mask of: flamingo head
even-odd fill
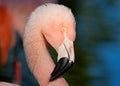
[[[63,74],[71,67],[74,62],[74,49],[73,42],[75,39],[75,23],[76,25],[74,17],[70,9],[62,5],[52,4],[48,3],[50,4],[46,4],[41,6],[35,10],[32,14],[35,14],[35,18],[37,18],[39,23],[38,25],[40,25],[41,31],[42,34],[49,44],[57,51],[58,55],[58,61],[52,73],[51,74],[50,81],[51,81],[57,78]],[[41,11],[38,11],[39,10]]]

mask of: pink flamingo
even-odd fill
[[[31,71],[40,85],[41,86],[69,86],[65,79],[62,76],[72,65],[74,62],[74,49],[73,42],[75,39],[75,20],[73,15],[70,9],[62,5],[48,3],[48,4],[43,5],[35,9],[30,16],[26,24],[24,31],[23,40],[24,48],[28,65]],[[58,61],[56,65],[56,67],[47,49],[47,47],[45,44],[46,41],[57,51],[58,55]]]
[[[61,77],[60,76],[69,69],[72,65],[74,61],[74,51],[73,42],[75,39],[75,20],[72,13],[70,9],[62,5],[52,4],[49,3],[41,6],[34,10],[30,16],[25,27],[24,32],[23,40],[24,46],[25,51],[28,64],[31,70],[41,86],[68,86],[68,85],[65,80]],[[57,64],[54,69],[54,64],[48,52],[47,48],[45,44],[45,40],[46,41],[58,52],[58,60]],[[52,82],[49,82],[50,81]]]

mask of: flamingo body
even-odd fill
[[[6,65],[5,64],[7,59],[8,49],[10,46],[11,39],[12,35],[12,28],[10,14],[9,15],[8,11],[4,5],[1,5],[0,8],[0,66]]]

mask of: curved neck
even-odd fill
[[[50,75],[54,68],[54,64],[47,50],[45,43],[45,41],[42,34],[38,31],[36,30],[38,29],[25,29],[24,37],[23,44],[24,42],[24,47],[26,55],[27,62],[29,67],[33,73],[38,82],[41,86],[68,86],[66,82],[63,78],[59,78],[57,81],[49,82],[49,79]],[[57,82],[60,85],[56,85]],[[63,83],[63,85],[61,84],[59,83]],[[51,85],[48,85],[49,84]]]

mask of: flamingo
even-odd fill
[[[40,85],[43,86],[68,86],[68,84],[64,78],[61,76],[73,65],[74,61],[74,49],[73,42],[75,39],[75,20],[73,15],[70,9],[62,5],[61,5],[49,3],[42,5],[35,9],[31,14],[25,26],[23,38],[23,43],[26,56],[26,59],[29,67],[31,71]],[[58,61],[55,67],[54,63],[53,60],[52,60],[45,44],[46,41],[57,51],[58,55]]]
[[[56,4],[48,3],[38,7],[32,12],[27,21],[23,32],[23,44],[26,56],[26,59],[29,67],[31,71],[40,85],[41,86],[69,86],[69,85],[65,79],[61,76],[73,65],[74,61],[74,48],[73,43],[75,39],[76,34],[75,29],[76,23],[73,15],[70,9],[65,6]],[[56,67],[47,49],[46,42],[50,44],[56,51],[58,53]],[[8,86],[10,86],[9,84]]]
[[[7,54],[8,50],[8,49],[10,46],[12,34],[12,32],[11,28],[12,30],[11,21],[10,15],[5,5],[0,5],[0,67],[4,66],[6,62],[8,53]]]

